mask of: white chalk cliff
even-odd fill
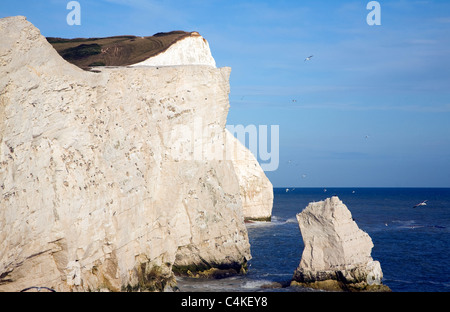
[[[166,66],[189,65],[206,65],[216,67],[216,62],[212,56],[208,41],[196,32],[192,32],[189,36],[182,39],[173,44],[164,52],[149,58],[141,62],[131,65],[132,66]]]
[[[387,290],[388,286],[382,285],[382,270],[379,262],[372,259],[371,254],[373,244],[369,235],[358,227],[349,210],[336,195],[323,201],[310,203],[301,213],[296,214],[304,244],[304,248],[299,266],[294,274],[293,280],[304,286],[336,290],[340,289],[353,291],[370,290]]]
[[[228,159],[231,159],[236,170],[239,183],[244,216],[246,221],[271,221],[273,202],[273,186],[261,167],[254,155],[243,145],[226,129],[225,140],[225,144],[228,151]],[[144,61],[130,66],[167,66],[190,65],[205,65],[216,67],[215,59],[212,56],[208,42],[196,32],[192,32],[191,35],[173,44],[164,52],[150,58]]]
[[[241,271],[251,257],[237,174],[232,161],[212,155],[225,149],[225,127],[229,104],[228,99],[230,69],[210,66],[187,66],[116,68],[100,68],[98,73],[84,71],[62,59],[36,28],[23,17],[8,17],[0,21],[0,291],[17,291],[30,286],[44,286],[62,291],[113,290],[164,290],[176,285],[173,271],[183,273],[217,268]]]
[[[272,184],[265,174],[254,155],[236,138],[226,129],[226,146],[238,177],[244,217],[248,221],[271,221],[274,195]]]

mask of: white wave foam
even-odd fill
[[[266,280],[254,280],[252,281],[248,281],[242,284],[242,288],[247,289],[255,289],[260,288],[264,285],[266,285],[272,283],[272,281]]]
[[[255,221],[247,222],[246,225],[248,227],[262,227],[277,226],[281,225],[294,223],[297,224],[298,222],[296,218],[297,217],[293,217],[286,219],[276,216],[272,216],[272,218],[270,222],[262,221]]]
[[[298,223],[298,221],[296,217],[291,218],[287,219],[285,223]]]

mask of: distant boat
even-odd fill
[[[290,189],[286,188],[286,192],[289,192],[289,190]]]
[[[413,208],[416,208],[420,206],[424,206],[428,204],[426,204],[427,200],[424,200],[424,201],[414,206]]]

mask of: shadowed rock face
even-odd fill
[[[11,17],[0,20],[0,149],[0,291],[16,291],[31,286],[44,286],[59,290],[80,291],[106,289],[117,291],[142,289],[162,290],[175,285],[173,267],[197,270],[217,269],[240,271],[251,257],[235,168],[231,160],[210,157],[212,152],[224,147],[225,124],[229,106],[228,99],[230,69],[207,66],[103,68],[97,73],[85,71],[63,60],[36,28],[23,17]],[[197,158],[185,150],[193,143],[201,152]]]
[[[350,212],[338,197],[334,196],[323,201],[310,203],[301,213],[297,214],[297,218],[305,246],[299,266],[294,274],[293,280],[301,285],[316,288],[323,288],[331,290],[389,290],[381,282],[383,276],[379,261],[372,260],[371,253],[374,244],[367,233],[359,229],[352,217]]]
[[[231,151],[230,155],[238,178],[240,188],[240,192],[243,208],[244,217],[246,221],[271,221],[273,202],[274,197],[272,184],[265,174],[254,155],[237,139],[226,129],[225,139],[227,148]]]

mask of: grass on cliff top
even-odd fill
[[[140,62],[165,51],[173,44],[182,39],[191,35],[191,32],[179,31],[173,31],[165,33],[158,33],[148,37],[126,36],[119,36],[100,38],[82,38],[68,39],[51,37],[47,37],[47,40],[64,59],[83,69],[87,69],[91,66],[126,66]]]

